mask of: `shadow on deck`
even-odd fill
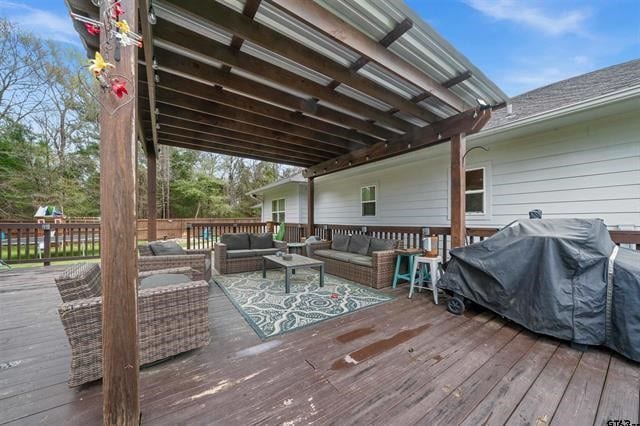
[[[609,419],[623,419],[638,423],[640,407],[640,365],[598,348],[582,353],[556,340],[534,335],[485,312],[471,312],[459,317],[449,315],[443,305],[433,305],[429,297],[419,294],[409,301],[404,287],[397,291],[397,300],[262,342],[215,284],[210,290],[211,345],[142,370],[140,394],[143,423],[305,424],[310,422],[348,424],[484,424],[522,423],[535,424],[603,424]],[[60,300],[52,278],[64,268],[57,266],[0,272],[0,423],[101,424],[101,382],[70,389],[67,385],[70,349],[56,310]]]

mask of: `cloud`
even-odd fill
[[[0,13],[8,20],[18,25],[21,29],[33,33],[36,37],[78,45],[80,42],[71,20],[68,15],[60,15],[26,5],[7,1],[0,1]]]
[[[511,21],[517,24],[523,24],[552,36],[556,36],[564,34],[572,34],[585,35],[584,24],[590,14],[587,9],[576,9],[560,13],[556,11],[543,11],[542,9],[527,5],[525,0],[464,0],[468,5],[486,15],[498,20],[502,20]]]

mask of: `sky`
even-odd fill
[[[640,57],[640,0],[405,0],[414,10],[510,96],[516,95],[554,82]],[[10,1],[0,0],[0,16],[7,18],[39,36],[82,47],[74,30],[63,0],[36,0]]]

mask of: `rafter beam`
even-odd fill
[[[401,58],[324,8],[313,1],[285,0],[269,0],[273,3],[337,41],[352,49],[405,80],[424,90],[459,112],[466,108],[465,102],[455,94],[444,87],[435,80],[413,65]],[[402,110],[399,105],[394,106]],[[426,120],[431,122],[435,120]]]
[[[282,149],[283,151],[300,152],[304,152],[313,157],[318,159],[317,162],[335,155],[335,151],[327,151],[310,146],[294,145],[273,140],[259,136],[230,130],[218,127],[210,126],[198,123],[182,117],[163,116],[161,112],[161,129],[168,128],[179,130],[196,131],[235,140],[239,143],[246,142],[258,143],[267,147],[272,147]],[[143,123],[150,123],[150,121],[145,119]]]
[[[472,73],[470,71],[466,71],[441,84],[446,88],[450,88],[472,77]],[[417,103],[422,101],[430,97],[432,93],[424,92],[413,97],[412,96],[411,102]],[[394,113],[399,111],[396,108],[388,110],[389,113]]]
[[[262,127],[251,125],[228,119],[221,118],[210,115],[202,111],[198,111],[164,103],[159,101],[159,107],[160,115],[164,115],[176,117],[205,125],[254,135],[291,145],[300,146],[306,149],[311,147],[328,152],[346,152],[347,149],[318,144],[317,142],[291,135],[280,131],[267,129]],[[162,125],[162,118],[159,123]]]
[[[201,0],[166,0],[174,5],[177,11],[197,21],[204,20],[232,33],[305,66],[341,82],[368,95],[428,122],[432,122],[438,119],[433,113],[414,104],[407,99],[379,85],[373,81],[363,76],[353,72],[348,68],[336,62],[306,46],[264,25],[254,21],[228,7],[216,2],[208,2],[206,8],[202,7]],[[305,4],[311,2],[299,2]]]
[[[272,87],[234,74],[226,73],[214,67],[187,58],[177,57],[166,50],[157,48],[156,53],[161,69],[174,75],[188,76],[190,78],[217,84],[229,89],[289,108],[332,122],[342,124],[362,131],[382,139],[388,139],[398,134],[367,121],[317,103],[309,100]]]
[[[196,143],[192,141],[185,141],[178,138],[165,138],[161,136],[158,142],[162,145],[165,145],[189,149],[210,152],[232,156],[252,159],[262,161],[267,161],[275,163],[292,165],[299,167],[306,167],[310,163],[295,161],[279,157],[274,157],[266,155],[257,155],[240,150],[234,149],[229,149],[215,144],[209,143],[205,145]]]
[[[203,112],[216,117],[228,119],[268,129],[280,131],[287,134],[315,141],[319,144],[332,146],[348,150],[360,148],[368,145],[341,138],[325,133],[280,120],[249,112],[236,108],[212,102],[206,99],[196,97],[169,90],[164,89],[158,92],[158,102],[195,110]],[[143,97],[149,94],[144,90],[139,90]],[[145,87],[141,82],[141,88]]]
[[[379,141],[379,139],[362,133],[309,116],[300,113],[249,97],[225,90],[221,87],[217,87],[175,75],[167,74],[161,75],[160,83],[156,87],[169,90],[191,96],[202,98],[209,101],[233,107],[249,112],[284,121],[332,135],[348,139],[363,145],[370,145]]]
[[[491,111],[487,109],[481,111],[469,110],[459,114],[424,127],[410,135],[403,135],[388,143],[382,142],[369,147],[351,152],[308,168],[304,173],[305,177],[314,176],[320,176],[368,163],[403,154],[419,149],[445,142],[454,135],[462,133],[469,134],[478,133],[491,117]]]
[[[153,38],[153,34],[151,26],[147,18],[149,7],[149,0],[140,0],[139,7],[139,14],[141,25],[141,29],[143,41],[143,48],[146,67],[145,71],[146,75],[146,79],[148,86],[148,100],[151,112],[155,110],[156,102],[156,93],[154,77],[153,61],[154,55]],[[157,140],[156,119],[155,114],[151,114],[152,127],[151,125],[152,145],[151,147],[147,146],[147,149],[153,148],[153,155],[157,156]]]
[[[401,131],[411,130],[415,126],[393,115],[343,94],[334,91],[314,81],[282,68],[244,52],[238,51],[228,46],[163,20],[159,19],[155,29],[158,52],[162,46],[178,47],[186,53],[195,53],[202,56],[204,60],[197,62],[197,68],[201,67],[206,59],[212,58],[226,65],[254,74],[258,71],[261,77],[310,96],[370,118]],[[187,60],[172,53],[168,55],[162,55],[163,59],[160,61],[160,53],[156,52],[160,66],[165,67],[176,67],[175,62]],[[224,75],[229,75],[221,70],[215,69]],[[173,59],[170,66],[169,59]]]

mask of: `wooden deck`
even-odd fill
[[[210,294],[211,345],[141,370],[141,405],[144,424],[206,423],[229,424],[353,424],[560,424],[604,424],[609,419],[623,419],[638,423],[640,407],[640,366],[604,350],[594,349],[581,353],[556,340],[534,335],[485,312],[472,312],[458,318],[431,303],[430,298],[420,294],[412,300],[406,299],[406,287],[397,291],[397,300],[301,330],[262,343],[216,285]],[[55,307],[61,302],[52,280],[62,267],[53,267],[0,272],[0,423],[39,424],[101,424],[101,387],[99,383],[72,389],[66,385],[70,350]],[[357,364],[343,361],[348,354]]]

